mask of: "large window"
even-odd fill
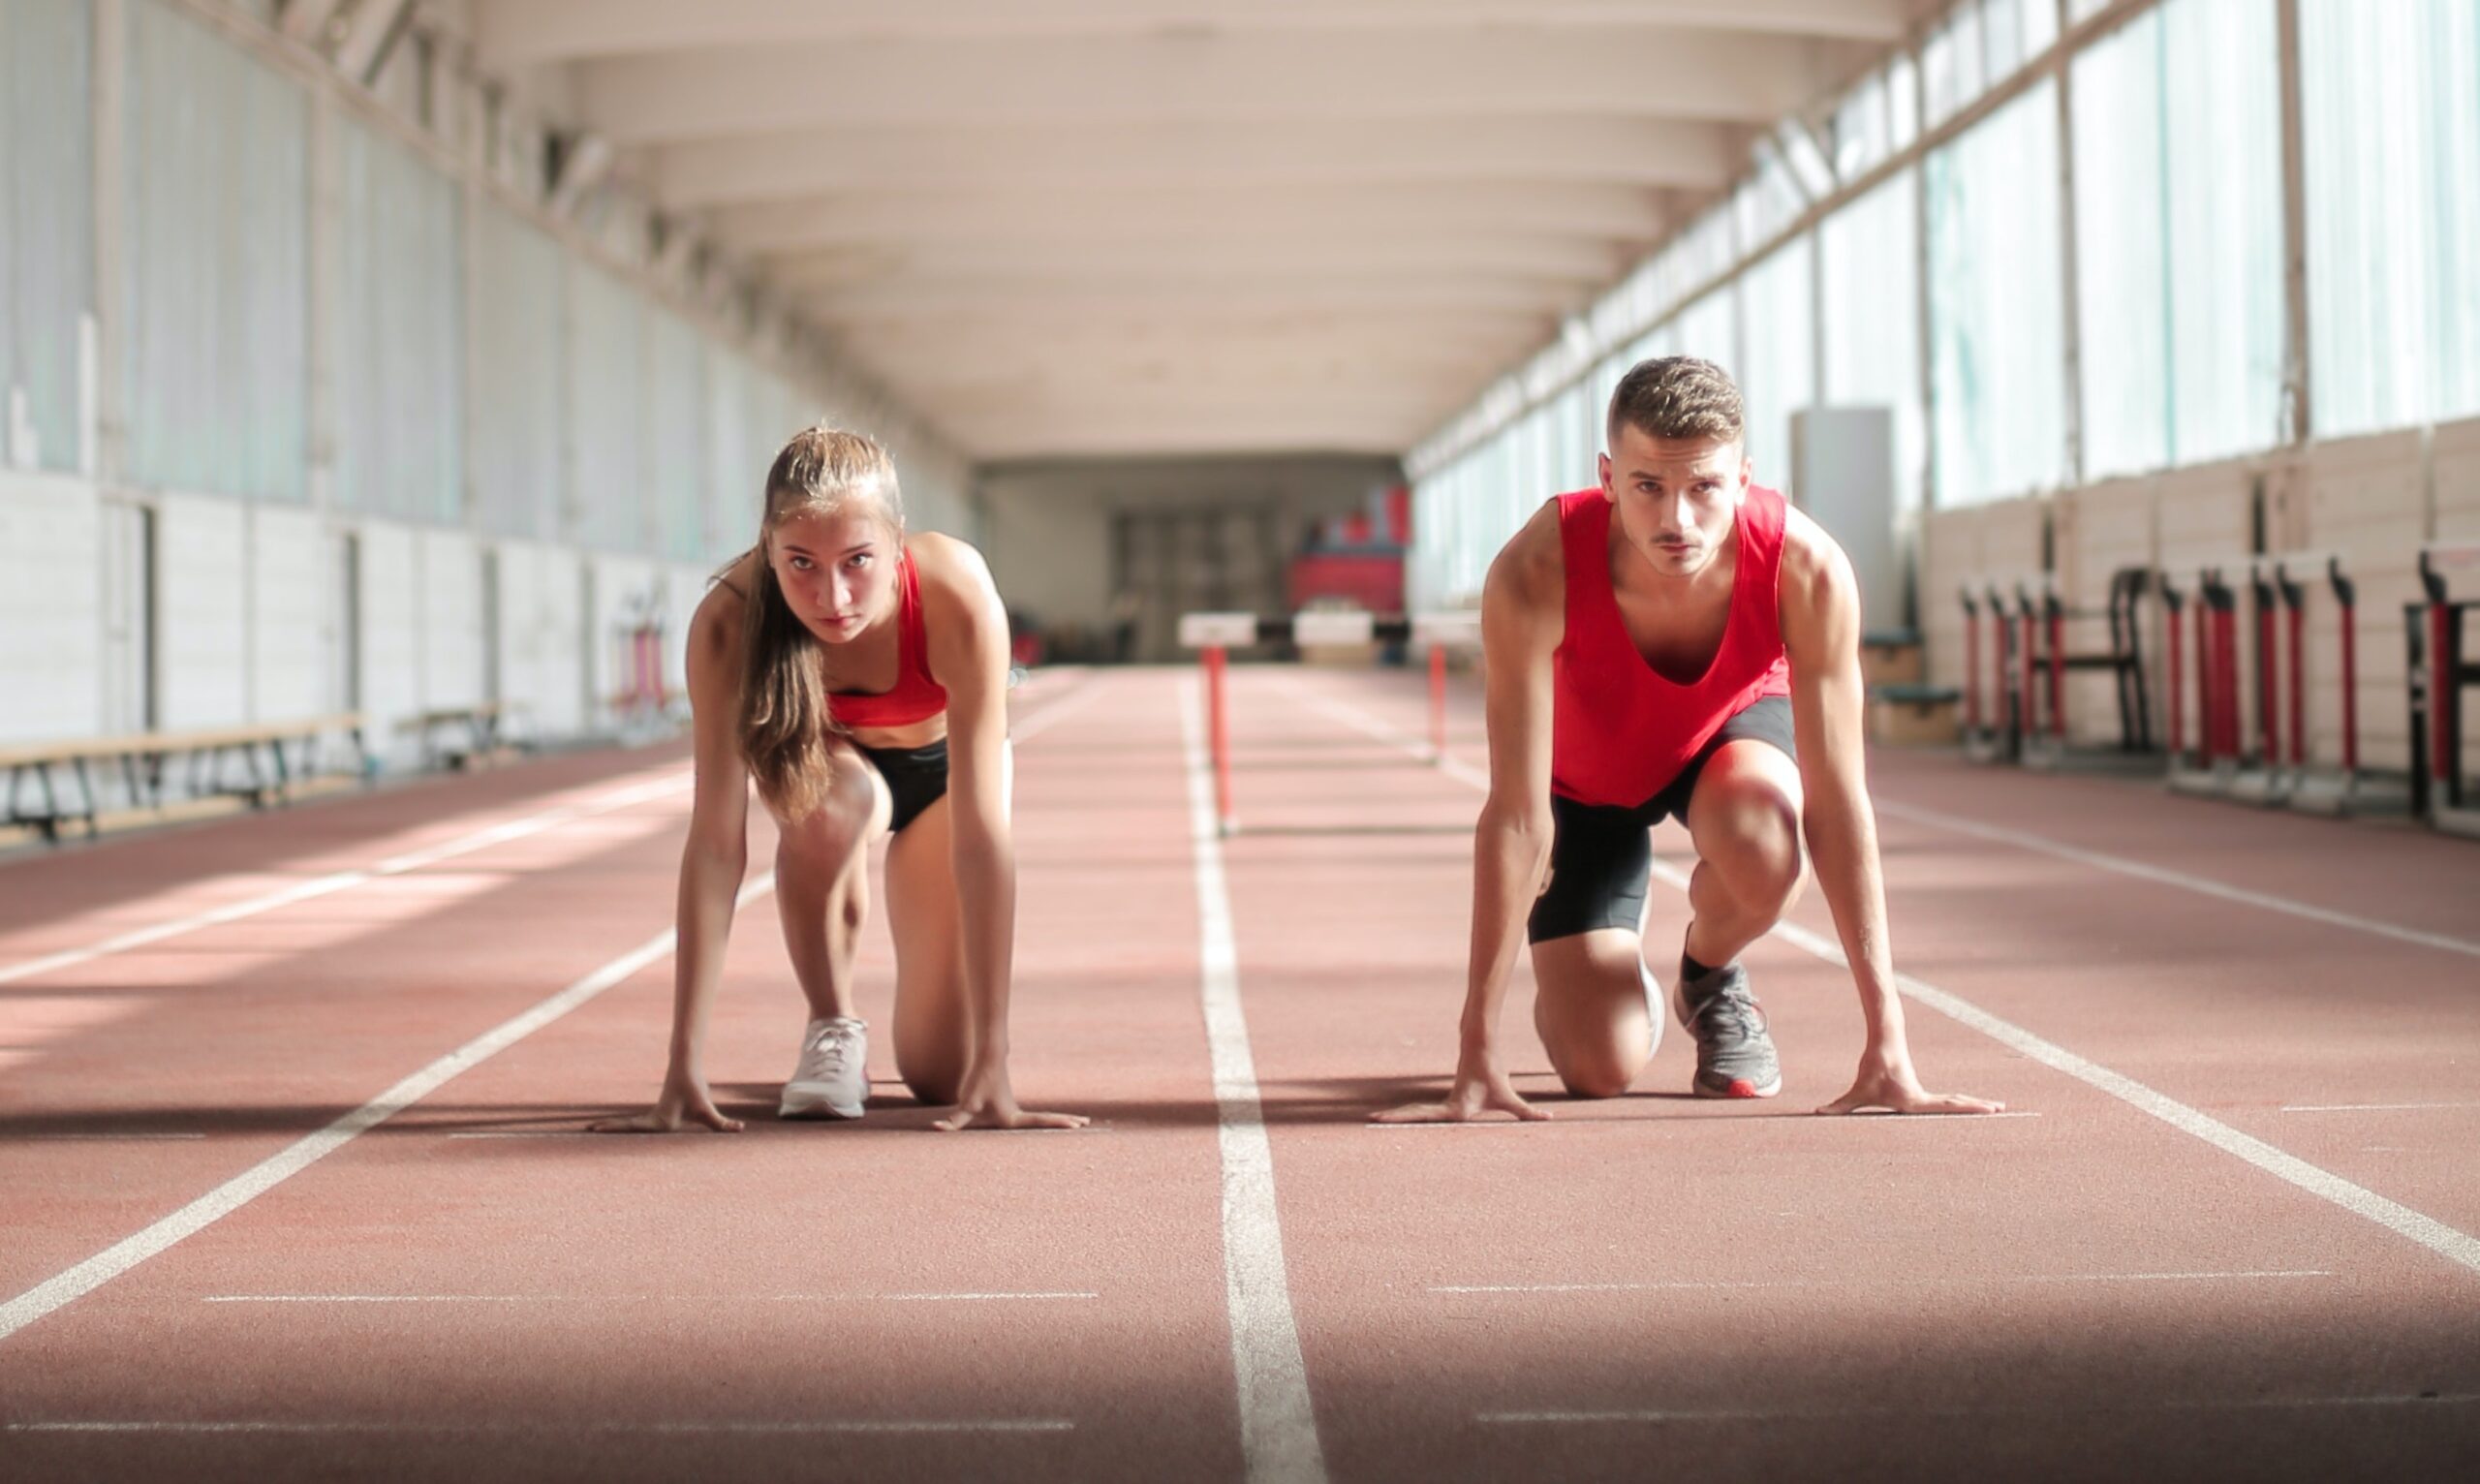
[[[1907,170],[1825,219],[1820,228],[1824,356],[1820,391],[1824,401],[1837,406],[1885,406],[1893,412],[1898,488],[1905,506],[1916,505],[1924,488],[1927,455],[1921,393],[1917,249],[1918,174]]]
[[[55,471],[78,468],[83,454],[80,395],[82,325],[92,307],[91,17],[85,0],[8,0],[7,23],[0,26],[0,398],[22,395],[26,425],[20,430],[0,419],[0,463],[19,460]],[[33,447],[8,447],[30,438]]]
[[[2301,0],[2313,430],[2325,437],[2480,414],[2480,7],[2467,0]]]
[[[571,332],[570,410],[577,537],[587,543],[611,550],[651,550],[647,538],[648,472],[641,441],[645,424],[643,303],[630,289],[600,269],[580,263],[569,273]]]
[[[549,541],[564,539],[562,389],[567,361],[561,329],[565,256],[555,242],[497,206],[479,211],[472,274],[477,349],[472,404],[473,490],[481,526],[494,534]]]
[[[648,314],[648,474],[652,497],[658,509],[665,556],[693,561],[706,557],[709,547],[704,488],[703,440],[706,428],[704,394],[704,347],[695,328],[672,313],[655,308]]]
[[[143,483],[197,492],[298,502],[307,492],[307,100],[299,88],[164,4],[143,0],[128,10],[124,398],[127,474]]]
[[[1927,159],[1926,173],[1931,239],[1932,363],[1936,386],[1936,486],[1940,505],[1958,505],[2058,486],[2063,480],[2063,388],[2057,119],[2055,88],[2046,79]]]
[[[1762,483],[1788,490],[1791,474],[1789,432],[1791,413],[1815,401],[1813,238],[1803,235],[1751,267],[1741,281],[1746,351],[1737,374],[1747,416],[1747,448]]]
[[[2172,0],[2084,52],[2074,70],[2077,235],[2086,479],[2209,460],[2271,446],[2278,441],[2283,346],[2279,134],[2272,0]]]
[[[460,192],[403,147],[347,120],[338,129],[338,264],[335,312],[327,330],[336,397],[336,496],[341,507],[414,521],[452,523],[462,520],[464,335]]]

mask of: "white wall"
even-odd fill
[[[251,510],[252,553],[250,582],[251,719],[256,722],[277,722],[324,714],[330,708],[326,690],[326,634],[335,585],[328,571],[329,542],[323,518],[295,508],[258,507]]]
[[[162,727],[174,730],[240,725],[250,721],[248,673],[249,633],[246,598],[249,551],[247,508],[239,501],[206,496],[167,495],[159,502],[157,659]]]
[[[418,534],[420,585],[421,666],[420,699],[424,709],[471,705],[484,700],[485,637],[480,547],[472,537],[457,531],[425,530]]]
[[[0,471],[0,741],[25,741],[93,733],[102,729],[102,633],[96,610],[102,572],[98,504],[92,487],[81,482]]]

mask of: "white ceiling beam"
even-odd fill
[[[478,7],[476,37],[481,55],[496,68],[698,47],[757,46],[894,38],[944,42],[1158,35],[1169,30],[1224,34],[1242,32],[1380,32],[1493,27],[1596,28],[1679,26],[1820,36],[1883,43],[1901,39],[1909,18],[1906,0],[1261,0],[1236,5],[1225,0],[490,0]]]
[[[1191,307],[1237,312],[1362,308],[1432,309],[1443,312],[1516,310],[1551,315],[1574,309],[1583,294],[1574,284],[1521,279],[1433,275],[1385,278],[1368,277],[1119,285],[911,284],[811,293],[797,300],[813,319],[831,325],[873,320],[914,318],[925,312],[948,311],[985,315],[1100,314],[1175,312]]]
[[[977,193],[873,193],[813,202],[776,203],[719,209],[705,219],[714,236],[752,256],[794,254],[833,245],[1024,238],[1044,241],[1314,239],[1332,232],[1359,236],[1510,229],[1555,235],[1651,243],[1668,219],[1656,195],[1633,187],[1503,184],[1466,187],[1422,185],[1353,188],[1321,186],[1225,190],[1203,186],[1165,190]]]
[[[856,246],[779,257],[769,263],[769,277],[792,291],[869,284],[1005,282],[1025,285],[1074,283],[1142,284],[1348,274],[1455,273],[1555,279],[1586,285],[1607,284],[1628,265],[1629,258],[1621,248],[1577,238],[1464,232],[1412,238],[1392,232],[1366,235],[1321,234],[1312,241],[1288,238],[1194,241],[1167,253],[1159,243],[978,240]]]
[[[1436,425],[1439,415],[1385,419],[1308,411],[1278,417],[1241,417],[1208,408],[1182,415],[1138,416],[1117,415],[1095,417],[997,417],[937,420],[941,434],[984,461],[1066,457],[1173,456],[1319,452],[1394,454]]]
[[[962,126],[1196,120],[1447,118],[1578,113],[1768,124],[1813,100],[1840,56],[1832,45],[1796,38],[1684,30],[1569,31],[1509,29],[1334,36],[1306,46],[1293,37],[1189,35],[975,46],[888,40],[576,63],[574,98],[589,124],[623,143],[640,145],[734,136],[871,125]]]
[[[700,141],[658,148],[641,163],[656,198],[674,208],[718,206],[868,190],[933,190],[1028,185],[1100,187],[1176,186],[1202,180],[1253,184],[1422,182],[1510,180],[1711,189],[1726,184],[1741,164],[1731,130],[1681,120],[1573,116],[1490,119],[1195,122],[1145,129],[1085,124],[995,132],[986,128],[858,129]]]
[[[286,0],[278,24],[279,31],[287,37],[324,48],[343,0]]]

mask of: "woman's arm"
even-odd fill
[[[1007,732],[1007,682],[1010,667],[1008,621],[999,594],[979,554],[958,541],[924,539],[914,556],[922,564],[930,668],[947,693],[953,880],[958,896],[969,1046],[955,1112],[937,1126],[948,1132],[969,1128],[1077,1128],[1088,1121],[1075,1115],[1026,1112],[1016,1104],[1008,1072],[1008,1016],[1015,904],[1015,871],[1010,821],[1010,757]]]
[[[692,622],[687,659],[687,685],[692,705],[696,778],[692,817],[681,858],[678,886],[673,1026],[666,1075],[658,1100],[646,1113],[594,1124],[596,1132],[668,1132],[698,1124],[722,1131],[738,1131],[743,1124],[722,1114],[711,1099],[702,1066],[703,1041],[747,859],[748,778],[736,736],[740,673],[738,600],[720,589],[708,596]]]

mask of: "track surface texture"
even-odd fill
[[[15,1479],[2440,1479],[2480,1477],[2480,855],[2468,843],[1897,752],[1872,757],[1898,962],[1924,1078],[2007,1101],[1996,1119],[1814,1118],[1849,1080],[1861,1027],[1819,892],[1746,957],[1786,1065],[1778,1099],[1718,1104],[1685,1097],[1692,1054],[1675,1027],[1628,1098],[1568,1100],[1545,1070],[1521,968],[1502,1023],[1520,1087],[1555,1115],[1542,1125],[1373,1127],[1372,1111],[1440,1092],[1454,1059],[1483,749],[1476,693],[1453,691],[1447,758],[1433,764],[1416,675],[1241,665],[1230,683],[1236,836],[1215,837],[1194,675],[1147,668],[1038,674],[1017,693],[1015,1082],[1025,1104],[1093,1114],[1081,1132],[940,1135],[893,1076],[890,951],[874,918],[861,956],[876,1096],[856,1125],[782,1124],[772,1112],[804,1019],[765,884],[772,839],[760,824],[707,1057],[719,1099],[746,1132],[627,1138],[582,1129],[655,1094],[669,1022],[671,889],[690,791],[679,746],[575,756],[0,863],[0,1477]],[[1647,941],[1666,964],[1685,926],[1687,839],[1663,827]]]

